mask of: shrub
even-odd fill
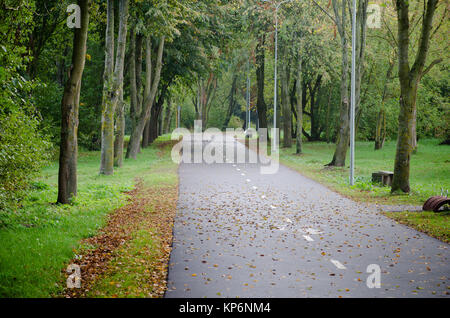
[[[35,175],[50,157],[51,144],[46,137],[38,131],[39,126],[39,122],[38,118],[25,114],[23,111],[18,110],[7,113],[0,111],[0,209],[5,209],[13,206],[24,197],[24,191],[30,183]]]

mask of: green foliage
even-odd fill
[[[32,179],[35,175],[49,159],[51,144],[38,130],[39,126],[38,118],[27,115],[19,111],[8,113],[0,113],[0,210],[5,208],[9,205],[17,202],[25,195],[24,191],[27,187]]]
[[[232,116],[228,125],[229,128],[235,128],[233,129],[242,128],[243,126],[243,122],[240,118],[236,116]]]
[[[38,82],[27,80],[23,75],[26,63],[30,60],[25,46],[29,32],[27,26],[32,25],[32,15],[34,7],[34,2],[28,1],[5,1],[0,14],[1,21],[0,28],[0,133],[0,210],[14,207],[24,195],[24,191],[34,176],[42,167],[50,157],[51,145],[40,125],[41,117],[36,111],[32,94],[39,86]]]
[[[150,167],[161,161],[165,169],[170,169],[172,174],[174,164],[169,159],[170,151],[165,151],[165,156],[161,157],[161,142],[167,142],[168,138],[161,138],[150,148],[144,149],[138,160],[126,160],[122,169],[113,176],[100,176],[98,172],[99,152],[80,152],[78,169],[79,179],[78,196],[72,205],[55,205],[57,193],[58,164],[55,162],[43,170],[40,177],[34,182],[20,209],[13,213],[0,210],[0,289],[0,297],[48,297],[57,295],[65,287],[61,271],[73,257],[74,250],[80,246],[79,240],[95,235],[105,223],[107,214],[126,203],[128,198],[124,193],[131,190],[134,186],[138,177],[149,183],[163,184],[176,181],[176,175],[164,179],[158,178],[160,171],[152,171]]]
[[[42,120],[41,125],[46,128],[51,135],[51,139],[55,144],[59,143],[60,136],[61,118],[61,98],[63,91],[63,87],[57,83],[52,81],[46,83],[38,86],[34,89],[35,103],[36,107],[42,115]]]

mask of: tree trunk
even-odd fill
[[[320,136],[319,115],[319,108],[320,106],[318,102],[318,98],[317,94],[320,90],[321,83],[323,76],[322,74],[318,75],[318,76],[314,85],[314,88],[309,85],[310,97],[310,106],[311,122],[311,140],[316,141],[320,140]]]
[[[410,159],[413,146],[412,142],[414,123],[414,115],[416,111],[416,105],[417,89],[424,70],[425,61],[428,53],[430,34],[432,27],[432,22],[438,0],[427,0],[424,15],[423,13],[421,35],[416,57],[411,70],[409,64],[409,35],[410,29],[408,12],[409,10],[409,3],[404,0],[396,0],[396,6],[398,21],[398,46],[399,66],[400,96],[400,107],[397,144],[394,168],[394,175],[392,183],[391,192],[399,190],[408,193],[410,192],[409,176],[410,174]]]
[[[411,141],[412,153],[415,153],[417,150],[417,109],[418,108],[414,107],[413,113],[412,126],[413,124],[411,136]]]
[[[78,146],[77,139],[78,121],[79,99],[82,75],[84,70],[89,21],[89,12],[90,0],[77,0],[81,10],[81,28],[75,30],[73,43],[72,64],[68,79],[66,83],[62,100],[61,107],[62,118],[61,125],[61,136],[59,166],[58,179],[58,195],[57,202],[61,204],[66,204],[70,203],[71,199],[77,195],[77,164]]]
[[[157,137],[161,136],[163,133],[163,107],[161,107],[160,113],[158,119],[158,127],[156,139],[155,137],[152,141],[152,142],[157,139]]]
[[[341,79],[340,92],[341,96],[340,109],[340,123],[336,145],[336,149],[332,161],[327,165],[332,166],[344,166],[348,147],[350,131],[349,130],[349,109],[348,86],[348,70],[349,66],[348,59],[347,37],[345,33],[346,27],[346,1],[342,1],[341,15],[339,15],[339,8],[336,0],[333,0],[333,7],[341,40],[342,63],[341,70]]]
[[[105,59],[105,80],[107,79],[103,96],[102,125],[101,163],[100,174],[112,175],[114,171],[114,116],[120,97],[120,91],[123,85],[123,76],[127,33],[128,11],[128,0],[119,0],[119,9],[120,15],[118,41],[115,63],[114,72],[110,73],[114,63],[112,56],[114,52],[114,22],[113,17],[114,13],[113,0],[109,0],[108,3],[107,43],[107,54],[108,58]]]
[[[117,109],[116,128],[116,132],[114,146],[114,155],[115,161],[114,165],[119,168],[123,166],[123,155],[125,128],[125,104],[123,100],[123,89],[120,90],[120,95]]]
[[[151,115],[149,119],[146,123],[142,134],[141,148],[147,148],[150,144],[150,139]],[[152,108],[153,111],[154,107],[154,105]]]
[[[131,135],[130,140],[127,151],[127,158],[131,158],[136,159],[137,154],[139,150],[140,142],[145,126],[147,122],[150,117],[152,107],[160,80],[161,71],[162,67],[162,60],[165,41],[165,36],[162,36],[159,43],[155,75],[152,82],[151,86],[151,90],[148,90],[149,85],[147,85],[151,80],[149,78],[149,66],[151,66],[149,59],[150,55],[149,48],[149,44],[147,44],[147,79],[146,88],[145,99],[143,103],[143,107],[135,128]]]
[[[137,122],[142,110],[142,97],[141,93],[142,85],[142,43],[143,37],[136,34],[135,27],[133,27],[130,36],[130,66],[129,70],[130,84],[130,109],[131,129],[133,132],[136,128]]]
[[[214,98],[217,87],[217,80],[212,72],[210,74],[208,79],[206,82],[200,78],[198,81],[198,94],[197,105],[196,109],[197,119],[202,121],[202,129],[204,130],[206,129],[209,116],[210,107]]]
[[[331,83],[330,86],[328,100],[327,106],[326,121],[326,126],[325,130],[326,134],[326,142],[329,143],[330,143],[331,139],[330,132],[331,125],[330,120],[331,110],[331,106],[332,90],[333,86]]]
[[[332,160],[329,166],[345,166],[345,161],[349,143],[350,131],[350,116],[349,118],[350,103],[348,93],[348,67],[349,67],[347,51],[346,18],[346,1],[342,1],[341,15],[339,15],[339,9],[336,0],[332,0],[338,29],[341,38],[342,56],[341,94],[340,125],[337,138],[336,149]],[[360,102],[360,96],[361,80],[363,72],[363,66],[365,47],[367,11],[368,0],[359,0],[357,12],[356,39],[355,92],[355,112],[360,112],[359,106]]]
[[[150,121],[149,119],[148,143],[149,145],[153,143],[158,137],[160,135],[161,119],[165,96],[166,95],[169,84],[165,84],[162,88],[158,99],[152,108],[151,112]]]
[[[384,83],[381,102],[381,107],[379,111],[376,129],[375,140],[375,150],[381,150],[384,145],[385,140],[386,136],[386,121],[385,106],[385,102],[387,98],[388,82],[391,78],[394,65],[394,59],[389,65]]]
[[[296,154],[302,154],[302,140],[303,120],[303,110],[302,95],[303,97],[302,88],[303,88],[302,84],[303,80],[302,75],[302,55],[301,57],[302,52],[300,52],[299,55],[298,59],[297,72],[297,83],[296,87],[297,101],[297,127],[296,150]]]
[[[375,150],[381,150],[384,145],[386,134],[386,117],[385,112],[384,105],[383,105],[379,112],[377,122],[376,128],[375,145]]]
[[[358,4],[356,20],[356,46],[355,85],[355,117],[356,115],[355,124],[355,139],[357,134],[357,130],[359,126],[359,121],[361,117],[363,109],[360,107],[361,95],[361,85],[363,77],[364,71],[364,60],[365,52],[366,34],[367,16],[367,12],[368,0],[359,0]]]
[[[257,108],[259,124],[259,128],[268,128],[267,121],[267,107],[264,98],[265,73],[265,33],[259,37],[258,43],[256,47],[256,66],[257,88]]]
[[[223,131],[227,128],[229,123],[231,119],[232,114],[233,114],[236,103],[235,96],[237,88],[237,84],[238,76],[236,72],[233,75],[232,79],[232,83],[229,98],[229,104],[225,119],[223,125]]]
[[[163,130],[163,134],[169,134],[170,132],[171,125],[173,112],[172,100],[169,98],[167,101],[166,109],[164,119]]]
[[[287,53],[287,48],[285,44],[282,49],[282,54],[285,58],[285,63],[282,64],[280,77],[281,81],[281,104],[283,120],[283,148],[290,148],[292,145],[292,113],[290,107],[289,91],[290,73],[290,69],[288,61],[287,63],[288,58]]]
[[[105,161],[111,157],[104,154],[108,150],[112,151],[113,133],[112,131],[114,123],[113,114],[111,114],[111,96],[109,96],[113,80],[114,62],[114,10],[114,0],[107,0],[107,20],[105,44],[105,66],[103,80],[104,81],[102,103],[102,115],[101,138],[101,164],[100,173],[104,173],[107,166],[111,171],[114,161],[108,162]]]

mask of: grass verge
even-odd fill
[[[411,212],[405,211],[407,212],[389,212],[383,213],[387,216],[402,224],[409,226],[447,243],[450,243],[450,212],[446,211],[447,212]]]
[[[170,171],[176,170],[169,158],[170,154],[169,147],[170,142],[167,137],[158,139],[149,149],[144,149],[137,160],[125,160],[123,168],[117,170],[113,176],[102,176],[98,173],[100,158],[100,152],[80,152],[78,167],[78,196],[72,205],[55,205],[57,194],[57,184],[58,164],[56,163],[43,170],[41,176],[18,211],[0,211],[0,297],[48,297],[61,295],[64,290],[66,277],[60,269],[65,269],[76,253],[83,253],[98,247],[80,243],[82,239],[93,237],[108,223],[108,214],[126,205],[130,199],[130,191],[134,189],[137,181],[136,176],[140,177],[144,185],[160,184],[160,185],[176,183],[177,178],[176,173],[159,174],[153,167],[158,166]]]
[[[430,196],[439,194],[441,188],[450,189],[450,180],[448,176],[450,172],[450,146],[439,146],[439,140],[420,140],[417,153],[412,155],[411,164],[410,184],[412,190],[410,194],[390,194],[390,187],[384,187],[371,181],[371,173],[381,170],[393,171],[396,145],[394,141],[387,141],[383,149],[375,151],[372,142],[356,142],[355,153],[355,172],[356,178],[354,187],[348,186],[349,170],[348,166],[340,168],[324,166],[331,161],[336,145],[320,142],[304,143],[304,152],[301,156],[295,155],[295,147],[280,149],[280,161],[287,166],[298,171],[304,175],[321,183],[338,192],[355,200],[383,204],[404,204],[421,206]]]

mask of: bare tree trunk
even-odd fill
[[[325,127],[326,135],[326,142],[329,143],[330,143],[331,138],[330,133],[331,124],[330,122],[331,108],[331,104],[332,90],[333,86],[331,83],[330,86],[328,100],[327,106],[326,121],[326,129]]]
[[[103,99],[102,122],[101,166],[100,171],[101,174],[110,175],[114,174],[114,116],[120,97],[120,91],[123,85],[123,75],[127,33],[128,11],[128,0],[119,0],[119,6],[120,17],[119,26],[118,45],[116,55],[114,72],[110,73],[114,62],[112,58],[114,51],[114,22],[113,17],[114,13],[113,0],[108,0],[108,10],[107,41],[107,57],[105,60],[105,78],[106,82]]]
[[[146,60],[146,68],[144,88],[144,92],[142,93],[143,84],[142,83],[142,70],[143,58],[142,53],[144,41],[144,36],[138,33],[136,40],[136,74],[137,98],[138,108],[135,119],[134,127],[136,127],[139,115],[142,111],[143,104],[143,100],[145,100],[149,93],[151,88],[152,64],[151,58],[152,56],[151,48],[152,50],[151,41],[151,37],[149,36],[145,38],[145,42],[146,50],[145,48]],[[141,153],[141,148],[139,147],[138,153]],[[132,128],[132,133],[134,130]]]
[[[384,144],[386,136],[386,121],[385,106],[385,102],[387,98],[388,82],[391,78],[394,65],[394,59],[389,65],[386,76],[383,88],[381,103],[381,107],[379,111],[376,129],[375,140],[375,150],[383,149]]]
[[[114,0],[107,0],[107,20],[105,44],[105,66],[103,78],[104,84],[103,88],[102,107],[101,145],[101,149],[102,149],[100,173],[102,173],[106,166],[111,164],[105,161],[109,158],[105,153],[108,141],[112,143],[113,137],[107,134],[112,134],[110,129],[113,129],[114,119],[110,116],[104,116],[111,113],[111,111],[107,111],[111,108],[111,97],[109,95],[113,80],[114,64]],[[111,144],[109,148],[112,150],[113,145]]]
[[[236,103],[235,96],[237,88],[237,84],[238,76],[236,71],[233,75],[232,79],[232,83],[230,91],[229,100],[229,104],[224,122],[222,128],[224,130],[227,128],[229,123],[231,119],[232,114],[233,114]]]
[[[197,119],[202,121],[202,129],[205,130],[208,122],[210,108],[217,88],[217,80],[212,72],[206,82],[202,79],[198,79],[198,96],[196,109]]]
[[[142,52],[143,36],[136,34],[135,28],[134,26],[130,36],[131,41],[130,46],[130,102],[131,100],[130,107],[131,129],[132,133],[136,128],[137,123],[140,115],[142,111],[142,102],[143,98],[142,93]],[[150,58],[146,58],[146,62],[150,64],[150,65],[147,65],[147,73],[151,73],[151,53],[150,51]],[[151,74],[147,76],[151,76]]]
[[[166,109],[164,119],[163,130],[161,131],[165,134],[168,134],[170,131],[172,116],[173,112],[172,101],[170,97],[167,101]]]
[[[338,133],[336,148],[333,158],[329,166],[345,166],[345,160],[349,144],[350,132],[350,119],[349,115],[350,103],[348,96],[348,69],[349,65],[348,60],[347,50],[346,22],[346,1],[342,1],[341,14],[340,16],[337,0],[332,0],[335,17],[336,22],[341,39],[342,53],[342,66],[341,91],[340,127]],[[357,9],[356,42],[355,89],[355,112],[361,114],[360,103],[361,79],[362,79],[366,32],[367,10],[368,0],[359,0]]]
[[[336,145],[336,149],[332,161],[327,165],[334,166],[344,166],[349,140],[349,109],[348,86],[348,70],[349,66],[348,59],[347,37],[345,33],[346,25],[346,1],[342,1],[341,16],[339,13],[339,8],[336,0],[332,0],[338,30],[340,35],[341,41],[342,61],[340,94],[341,92],[340,121],[340,125]]]
[[[290,106],[289,93],[290,72],[290,68],[288,60],[288,54],[287,45],[283,45],[282,50],[282,57],[283,55],[286,62],[282,64],[280,72],[281,88],[281,105],[283,120],[283,148],[290,148],[292,145],[292,114]]]
[[[259,128],[268,128],[267,121],[267,106],[264,99],[265,72],[265,34],[262,34],[258,40],[258,43],[256,47],[256,66],[257,88],[257,110],[258,116]]]
[[[308,85],[310,93],[310,99],[311,131],[311,138],[314,142],[320,140],[320,135],[319,116],[320,106],[318,102],[318,93],[319,93],[323,76],[322,74],[319,74],[313,88],[310,83]]]
[[[365,54],[366,34],[367,16],[367,12],[368,0],[359,0],[358,3],[356,21],[356,46],[355,85],[355,112],[356,116],[355,125],[355,135],[356,135],[363,109],[360,107],[361,97],[361,87],[364,71],[364,58]]]
[[[160,114],[158,120],[158,132],[156,138],[154,138],[152,142],[158,137],[162,135],[163,133],[163,108],[161,108]]]
[[[85,65],[86,45],[88,33],[90,0],[77,0],[81,10],[81,28],[75,30],[73,43],[72,64],[68,79],[66,83],[62,100],[61,107],[62,118],[61,125],[61,136],[59,166],[58,179],[58,195],[57,202],[63,204],[68,204],[72,198],[77,195],[77,166],[78,144],[77,139],[78,121],[79,99],[81,87],[81,81]]]
[[[151,118],[148,118],[150,119],[146,122],[142,135],[141,147],[143,148],[147,148],[150,144],[150,134],[151,128],[150,130],[151,124]],[[154,107],[153,105],[152,110]]]
[[[400,92],[400,107],[397,144],[394,168],[394,175],[391,190],[393,192],[400,190],[407,193],[410,192],[409,176],[410,174],[410,159],[413,148],[412,140],[414,124],[414,114],[416,110],[416,105],[417,89],[421,78],[424,72],[424,67],[429,47],[430,34],[432,27],[432,22],[438,0],[427,0],[422,22],[421,35],[416,57],[413,65],[411,69],[409,63],[409,35],[410,29],[408,12],[409,10],[409,3],[405,0],[396,0],[396,6],[398,21],[398,43]]]
[[[412,126],[411,141],[412,153],[415,153],[417,150],[417,113],[417,109],[415,106],[413,112]]]
[[[114,165],[120,168],[123,164],[123,155],[125,128],[125,104],[123,100],[123,87],[120,91],[120,95],[117,107],[116,130],[114,145],[114,155],[115,161]]]
[[[158,137],[160,133],[163,106],[165,97],[170,83],[166,83],[161,89],[158,100],[157,100],[152,108],[149,122],[149,126],[148,139],[149,145],[153,143]]]
[[[375,150],[377,150],[381,149],[384,145],[386,134],[386,116],[385,112],[384,105],[383,105],[380,110],[378,116],[376,128],[375,145]]]
[[[297,74],[297,83],[296,87],[297,103],[297,120],[296,127],[297,125],[296,148],[296,154],[302,154],[302,140],[303,120],[303,107],[302,98],[303,94],[302,90],[303,86],[302,84],[303,80],[302,75],[302,55],[301,57],[302,52],[300,52],[298,57]]]
[[[152,82],[151,88],[148,92],[149,72],[148,66],[151,65],[148,58],[150,54],[149,50],[149,46],[147,43],[147,78],[146,89],[147,93],[143,95],[147,95],[144,100],[142,110],[137,122],[135,129],[132,133],[128,147],[127,152],[127,158],[131,158],[136,159],[137,154],[139,150],[140,142],[145,126],[149,118],[150,118],[151,110],[156,94],[160,79],[161,70],[163,65],[162,62],[163,53],[165,41],[165,36],[162,36],[160,40],[158,51],[155,75]]]

